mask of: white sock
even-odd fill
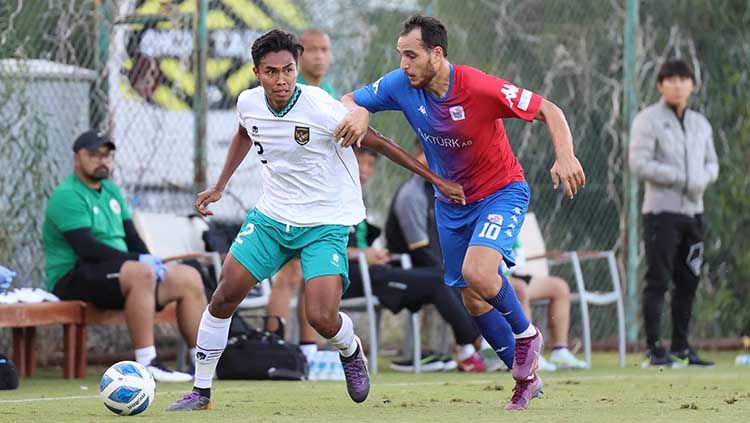
[[[528,328],[521,333],[519,334],[514,334],[515,339],[532,337],[532,336],[536,335],[537,331],[533,324],[529,324]]]
[[[188,350],[189,355],[191,362],[191,363],[194,367],[196,363],[195,364],[196,357],[195,359],[196,353],[196,347],[193,347]]]
[[[135,352],[135,361],[144,366],[150,365],[153,359],[157,357],[155,346],[151,345],[151,346],[135,349],[134,354]]]
[[[311,363],[315,354],[317,353],[318,349],[318,348],[317,344],[302,344],[301,343],[300,348],[302,352],[305,356],[309,364],[310,363]]]
[[[336,335],[335,335],[327,341],[333,346],[338,349],[341,355],[345,357],[350,357],[355,353],[357,346],[355,339],[355,335],[353,331],[353,324],[349,316],[339,311],[339,313],[342,323],[340,328]]]
[[[466,344],[466,345],[461,346],[458,353],[458,357],[459,361],[462,361],[467,359],[477,352],[474,346],[475,345],[470,344]]]
[[[218,361],[226,346],[232,317],[224,319],[215,317],[211,315],[207,307],[202,316],[197,337],[197,343],[194,356],[195,362],[194,386],[197,388],[211,388],[213,378]]]

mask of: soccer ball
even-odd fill
[[[106,407],[111,411],[119,415],[136,415],[144,412],[153,401],[155,393],[155,382],[149,371],[139,363],[131,361],[121,361],[111,366],[103,375],[100,384],[100,395]]]

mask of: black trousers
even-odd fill
[[[463,345],[473,343],[480,335],[479,330],[464,306],[458,289],[449,287],[443,282],[443,274],[442,269],[435,267],[403,269],[387,265],[372,265],[370,271],[373,292],[377,297],[382,305],[396,314],[406,307],[412,312],[417,312],[424,304],[433,304],[442,318],[451,326],[457,343]],[[350,269],[349,276],[352,284],[342,298],[363,296],[363,286],[356,262],[350,262]]]
[[[671,301],[672,325],[672,338],[671,351],[678,351],[688,347],[688,335],[693,303],[700,276],[700,272],[703,262],[704,245],[703,240],[703,215],[690,216],[672,213],[660,213],[658,214],[644,214],[643,218],[645,247],[647,267],[642,302],[642,306],[647,344],[652,350],[660,340],[661,317],[665,295],[672,282]]]

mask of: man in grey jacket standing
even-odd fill
[[[645,108],[636,116],[632,126],[629,157],[630,170],[645,184],[644,202],[642,207],[647,268],[642,303],[645,329],[650,358],[648,366],[692,365],[697,366],[712,366],[712,362],[701,359],[688,343],[688,332],[694,298],[699,281],[703,257],[703,192],[718,178],[718,163],[713,141],[711,125],[703,115],[688,108],[688,100],[695,87],[695,77],[689,66],[682,59],[665,62],[658,73],[657,89],[661,95],[660,101]],[[661,345],[660,336],[661,315],[666,292],[671,280],[673,284],[671,296],[672,326],[672,340],[669,355]]]

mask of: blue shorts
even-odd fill
[[[527,182],[514,182],[477,202],[464,206],[437,201],[435,204],[437,228],[443,257],[445,283],[453,287],[464,288],[468,286],[462,275],[462,268],[465,256],[469,246],[485,246],[500,252],[508,267],[515,265],[513,246],[523,223],[530,199],[530,190]],[[499,274],[503,269],[498,269]]]

